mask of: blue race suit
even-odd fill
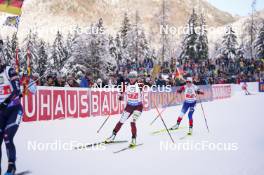
[[[8,66],[4,66],[0,74],[0,146],[2,146],[3,141],[4,141],[6,146],[8,159],[9,162],[15,162],[16,160],[16,151],[13,139],[17,131],[22,118],[23,110],[22,112],[22,107],[20,101],[20,97],[21,93],[20,86],[19,77],[14,69]],[[0,150],[0,162],[2,157],[2,152],[1,147]]]

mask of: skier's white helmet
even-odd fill
[[[193,82],[193,78],[191,77],[187,77],[186,82],[191,82],[192,83]]]

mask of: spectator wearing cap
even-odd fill
[[[58,75],[57,77],[56,86],[59,87],[65,87],[65,79],[62,75]]]

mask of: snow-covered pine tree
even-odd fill
[[[67,57],[68,57],[63,66],[61,74],[73,73],[77,73],[78,72],[77,69],[79,66],[80,65],[76,65],[74,59],[75,61],[75,57],[73,56],[73,52],[76,56],[76,59],[81,59],[78,57],[82,57],[81,54],[82,53],[78,54],[80,52],[76,51],[79,50],[83,49],[86,47],[85,42],[80,39],[81,32],[82,32],[80,27],[78,26],[77,25],[74,29],[73,34],[69,33],[67,38],[66,41],[66,50],[68,54]]]
[[[66,63],[63,68],[62,72],[65,73],[76,73],[81,70],[86,71],[88,70],[87,65],[88,64],[90,63],[89,59],[90,51],[89,47],[90,37],[91,36],[86,33],[80,33],[76,36],[75,40],[72,45],[72,52],[71,56],[66,62]]]
[[[213,48],[211,54],[210,55],[210,59],[215,60],[221,57],[222,57],[221,51],[220,47],[221,49],[221,43],[219,42],[214,42],[212,45]]]
[[[251,48],[250,37],[247,32],[243,29],[242,30],[242,34],[240,36],[239,41],[240,39],[240,44],[239,48],[242,52],[243,49],[243,54],[244,58],[251,59]],[[247,24],[244,25],[244,26],[245,27]]]
[[[253,59],[254,55],[253,43],[255,39],[257,31],[255,18],[256,10],[256,0],[253,0],[252,4],[251,5],[252,12],[251,15],[250,26],[248,31],[249,33],[250,38],[249,43],[248,45],[250,46],[249,51],[250,49],[250,58]]]
[[[27,70],[27,66],[26,63],[29,56],[30,62],[31,73],[37,72],[37,63],[39,58],[38,57],[38,51],[37,51],[39,39],[38,36],[39,35],[35,32],[33,33],[30,29],[30,31],[26,38],[24,39],[22,49],[23,56],[21,60],[20,58],[20,64],[23,70],[25,71]]]
[[[52,69],[52,71],[59,72],[60,72],[66,62],[68,58],[68,55],[67,50],[65,46],[62,34],[58,31],[54,42],[52,48],[52,52],[50,65]]]
[[[12,47],[12,51],[14,54],[15,56],[16,50],[18,47],[18,42],[17,33],[13,33],[11,41]]]
[[[139,15],[138,11],[136,11],[135,19],[135,23],[132,25],[131,30],[128,34],[129,37],[128,37],[131,42],[129,43],[128,48],[129,54],[132,59],[132,61],[138,65],[140,64],[138,63],[143,63],[144,59],[146,59],[148,56],[149,52],[149,48],[148,43],[146,38],[144,29],[141,24],[140,21],[141,21]]]
[[[11,41],[12,57],[13,59],[12,64],[15,68],[16,66],[16,56],[17,56],[16,54],[18,53],[18,59],[19,61],[22,57],[22,53],[23,54],[19,48],[18,40],[16,31],[15,33],[13,33]]]
[[[208,59],[208,40],[207,35],[206,22],[205,18],[203,14],[201,14],[199,20],[199,30],[198,37],[196,43],[197,58],[199,61]]]
[[[122,42],[122,47],[125,48],[127,47],[129,43],[128,36],[128,35],[131,30],[131,24],[127,13],[124,14],[124,20],[123,18],[122,25],[120,30],[120,34],[122,35],[120,35]]]
[[[39,75],[40,77],[44,75],[47,70],[48,64],[47,65],[48,59],[47,50],[45,42],[42,40],[41,40],[38,46],[38,50],[37,48],[38,54],[38,58],[39,58],[37,62],[37,67],[36,71]]]
[[[184,59],[183,60],[187,59],[191,59],[197,61],[198,59],[198,54],[196,49],[196,45],[198,36],[196,30],[196,29],[198,25],[198,17],[194,9],[188,21],[188,32],[184,38],[182,44],[182,51],[180,55],[180,59]]]
[[[4,45],[3,51],[4,52],[0,53],[1,55],[4,54],[5,61],[10,64],[11,62],[11,64],[15,63],[12,61],[14,61],[13,56],[14,55],[12,51],[12,44],[10,40],[9,36],[7,36],[6,41]]]
[[[115,70],[116,60],[110,56],[108,35],[105,34],[103,25],[103,21],[101,18],[97,24],[91,24],[90,29],[87,33],[82,33],[78,36],[73,44],[73,51],[72,55],[65,66],[65,69],[69,70],[76,73],[80,71],[85,72],[89,72],[93,73],[95,77],[107,78],[107,76]]]
[[[145,32],[146,31],[142,30],[139,36],[139,59],[142,61],[147,58],[150,58],[150,50],[148,42],[146,37]]]
[[[138,11],[136,11],[135,18],[135,22],[132,26],[132,29],[130,33],[130,38],[131,36],[130,40],[133,42],[130,45],[130,56],[138,66],[139,62],[139,35],[141,31],[140,30],[140,19]]]
[[[73,34],[72,36],[71,32],[70,34],[69,32],[66,39],[65,48],[65,56],[66,58],[64,59],[68,60],[71,56],[73,49],[72,51],[72,46],[75,39]]]
[[[238,43],[237,41],[237,37],[231,26],[229,26],[228,25],[227,30],[224,36],[223,35],[223,39],[222,43],[223,47],[219,49],[221,49],[221,51],[222,55],[226,58],[235,60],[237,56],[237,47]]]
[[[121,47],[122,45],[121,50],[121,55],[120,53],[122,61],[126,63],[129,59],[131,62],[132,58],[130,57],[129,50],[129,44],[131,44],[131,39],[130,41],[131,37],[130,36],[132,28],[131,25],[130,21],[128,17],[128,15],[126,12],[124,15],[124,18],[122,22],[122,25],[119,32],[120,32],[120,35]]]
[[[76,26],[73,32],[71,42],[72,40],[72,45],[80,35],[82,31],[80,27],[78,26]]]
[[[263,19],[256,17],[258,16],[253,15],[251,19],[248,19],[243,23],[242,28],[242,32],[239,39],[240,39],[241,43],[241,47],[244,51],[244,57],[248,59],[251,59],[255,57],[254,48],[254,42],[256,38],[257,32],[259,27],[258,23],[259,25]],[[253,40],[253,44],[252,42]]]
[[[114,36],[109,35],[108,37],[109,43],[109,52],[111,56],[113,59],[117,60],[117,50],[115,41],[113,37]]]
[[[259,30],[257,34],[257,36],[254,42],[254,49],[256,53],[256,58],[259,59],[264,59],[264,23],[263,21],[262,26]]]
[[[119,69],[124,60],[123,58],[122,60],[122,45],[120,36],[117,32],[114,42],[115,42],[116,50],[116,58],[117,66],[118,66],[117,68]]]
[[[159,51],[160,55],[159,53],[161,59],[160,60],[162,64],[165,61],[167,61],[172,57],[171,52],[171,37],[169,32],[164,29],[170,27],[169,19],[170,13],[169,5],[170,7],[170,2],[167,0],[162,0],[161,7],[157,15],[154,16],[158,19],[158,25],[160,30],[162,27],[162,31],[161,29],[160,34],[161,47]]]
[[[108,36],[109,35],[105,34],[105,30],[102,19],[99,19],[99,20],[95,27],[98,34],[92,34],[90,46],[91,51],[91,55],[90,56],[93,62],[92,65],[94,67],[90,67],[94,70],[95,75],[97,75],[99,77],[106,78],[109,74],[113,73],[116,67],[116,63],[115,58],[110,55],[109,48],[109,43]]]
[[[6,41],[4,45],[4,49],[3,52],[5,56],[5,58],[10,65],[14,66],[15,62],[16,51],[17,43],[17,36],[15,32],[12,36],[11,41],[9,37],[10,36],[7,36]]]

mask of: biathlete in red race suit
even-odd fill
[[[196,98],[197,94],[199,94],[203,95],[204,93],[200,91],[200,89],[195,85],[193,83],[192,77],[188,77],[186,81],[186,85],[182,86],[177,92],[178,93],[183,93],[184,91],[185,96],[185,100],[182,107],[181,112],[177,120],[177,123],[169,129],[174,130],[178,129],[183,117],[189,109],[188,117],[189,119],[189,130],[188,134],[190,135],[192,134],[193,126],[193,114],[195,110],[196,102],[197,101]]]
[[[135,146],[136,144],[137,131],[136,122],[141,115],[143,109],[142,94],[142,89],[144,85],[143,84],[138,82],[137,79],[137,72],[133,71],[131,72],[130,72],[128,76],[129,82],[128,84],[123,91],[119,99],[122,100],[124,99],[124,92],[126,92],[127,96],[127,104],[123,112],[119,121],[114,128],[111,136],[107,139],[106,138],[106,142],[110,142],[114,141],[117,134],[120,130],[123,124],[129,119],[130,119],[130,121],[132,137],[131,141],[130,146]]]
[[[248,90],[248,86],[246,82],[245,81],[242,85],[242,90],[244,91],[245,95],[251,95],[249,91]]]

